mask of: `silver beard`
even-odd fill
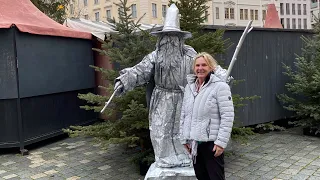
[[[178,64],[183,60],[184,50],[184,40],[182,36],[178,34],[173,34],[175,35],[164,35],[159,37],[157,44],[157,54],[158,62],[160,62],[160,66],[163,68],[177,67]]]

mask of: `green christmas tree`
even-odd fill
[[[304,46],[301,55],[296,57],[294,64],[294,68],[287,65],[283,65],[285,70],[284,74],[290,78],[290,82],[286,83],[285,86],[289,93],[287,94],[281,94],[277,96],[283,104],[284,102],[284,108],[290,111],[294,112],[294,117],[298,119],[297,124],[305,126],[310,127],[313,132],[314,130],[316,134],[320,132],[320,67],[320,28],[318,21],[314,29],[316,33],[310,37],[301,36]]]
[[[232,44],[229,39],[223,39],[224,31],[223,29],[218,29],[214,32],[203,32],[204,25],[203,24],[206,20],[210,14],[204,13],[208,10],[209,6],[205,5],[210,1],[208,0],[184,0],[174,1],[170,0],[169,5],[175,3],[178,8],[181,15],[180,24],[182,30],[187,31],[192,33],[193,38],[187,40],[186,43],[194,48],[198,52],[207,52],[211,54],[211,55],[215,55],[224,53],[227,48],[229,48]]]
[[[51,1],[43,0],[31,0],[31,1],[38,9],[44,13],[49,17],[59,23],[63,23],[65,19],[66,13],[66,6],[68,5],[69,1],[70,0],[49,0]]]
[[[194,32],[192,33],[199,31],[202,27],[202,23],[206,21],[208,14],[204,13],[208,10],[209,7],[205,4],[210,1],[208,0],[182,0],[176,1],[170,0],[169,3],[170,6],[173,2],[177,6],[181,15],[180,24],[181,29],[185,31]]]

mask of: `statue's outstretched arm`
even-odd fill
[[[141,62],[134,66],[129,68],[126,68],[120,71],[120,76],[116,78],[115,82],[118,87],[120,86],[122,88],[118,91],[121,93],[124,93],[128,91],[132,90],[137,86],[143,85],[149,81],[152,75],[153,70],[154,66],[154,52],[153,52],[145,56]]]

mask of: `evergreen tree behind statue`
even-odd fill
[[[232,45],[229,39],[223,39],[224,31],[223,29],[218,29],[214,32],[203,32],[204,27],[203,23],[207,21],[209,15],[210,14],[206,13],[209,7],[209,6],[205,5],[211,0],[182,0],[176,1],[170,0],[168,5],[175,3],[178,8],[181,15],[180,24],[181,29],[192,33],[193,38],[187,40],[186,43],[194,48],[198,52],[207,52],[211,54],[211,55],[215,55],[224,53],[226,49]]]
[[[38,9],[44,13],[49,17],[55,21],[59,23],[63,23],[65,19],[66,15],[66,6],[68,5],[69,1],[70,0],[49,0],[51,1],[43,0],[31,0],[31,1]]]
[[[300,120],[295,123],[311,128],[310,130],[316,134],[320,132],[320,89],[320,26],[318,19],[314,29],[316,33],[310,37],[301,37],[304,45],[301,56],[297,56],[297,57],[294,63],[294,67],[290,67],[286,65],[284,65],[285,70],[284,74],[288,76],[292,80],[284,85],[290,93],[286,94],[282,94],[278,96],[279,100],[284,103],[284,108],[295,113],[295,117]]]

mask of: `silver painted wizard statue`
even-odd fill
[[[174,3],[168,8],[163,30],[152,34],[159,37],[156,46],[156,50],[144,57],[142,61],[133,67],[127,68],[120,71],[120,76],[116,80],[115,90],[120,87],[122,93],[131,90],[135,87],[149,82],[153,80],[155,85],[152,91],[149,106],[149,123],[150,135],[155,155],[156,167],[165,167],[190,166],[191,160],[188,156],[185,149],[179,140],[179,124],[183,94],[182,88],[187,84],[186,75],[192,73],[192,63],[196,53],[194,49],[184,44],[185,39],[191,37],[191,33],[180,30],[179,23],[179,11]]]
[[[193,73],[192,66],[196,52],[192,47],[184,44],[185,40],[191,37],[191,33],[180,30],[179,11],[174,3],[168,9],[162,31],[154,32],[150,34],[157,36],[158,40],[154,51],[144,57],[142,61],[133,67],[127,68],[120,71],[120,76],[116,78],[115,89],[120,89],[121,93],[129,91],[136,87],[150,82],[154,82],[154,88],[149,89],[151,96],[149,104],[149,123],[150,135],[155,155],[155,166],[161,168],[168,168],[190,166],[192,162],[186,150],[179,140],[179,125],[183,96],[183,88],[187,84],[186,75]]]

